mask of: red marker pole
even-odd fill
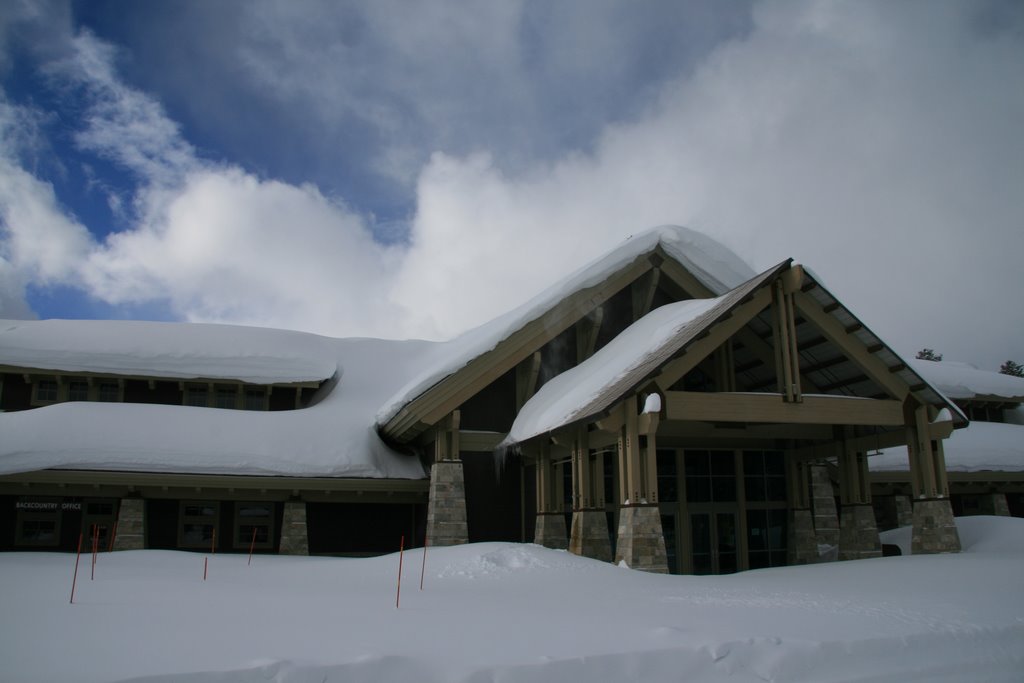
[[[254,547],[254,544],[256,539],[257,527],[254,526],[253,531],[252,540],[251,540],[249,556],[248,561],[248,565],[252,566],[251,565],[251,561]]]
[[[74,572],[73,577],[73,584],[71,593],[70,604],[73,604],[76,585],[77,578],[77,574],[81,552],[83,537],[83,533],[80,532]]]
[[[205,581],[207,580],[208,562],[208,557],[204,557],[204,567],[203,580]]]
[[[396,596],[396,610],[399,606],[402,568],[404,545],[404,534],[400,541],[400,559],[398,577],[398,582]]]
[[[427,550],[428,540],[425,538],[423,549],[423,554],[421,570],[420,590],[423,590],[424,577],[425,571],[425,562]]]
[[[216,542],[216,527],[212,527],[211,546],[211,554],[215,554]]]

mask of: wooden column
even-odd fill
[[[882,553],[880,539],[872,505],[865,453],[857,451],[851,442],[854,436],[849,428],[836,428],[837,436],[841,507],[840,516],[839,560],[848,560],[881,557]]]
[[[778,389],[786,402],[802,402],[802,395],[795,327],[795,305],[792,293],[787,293],[781,278],[773,283],[772,290],[773,335]]]
[[[948,483],[941,439],[932,442],[930,431],[928,406],[919,403],[911,394],[904,402],[904,408],[909,464],[914,499],[913,506],[912,554],[959,552],[961,545],[948,494]]]
[[[603,507],[597,505],[594,468],[590,453],[588,432],[586,426],[580,426],[576,429],[572,444],[572,459],[573,507],[572,526],[569,547],[570,551],[576,554],[604,561],[611,561],[611,546],[606,513]],[[603,492],[603,478],[601,484]]]
[[[539,446],[536,465],[536,491],[537,513],[534,542],[547,547],[557,549],[567,549],[568,545],[562,498],[561,466],[553,466],[550,446],[546,443]]]
[[[791,565],[814,563],[818,561],[817,540],[814,525],[814,519],[811,509],[809,493],[810,486],[808,462],[796,460],[792,452],[787,452],[785,456],[787,471],[787,487],[789,502],[789,508],[787,534],[787,563]]]
[[[638,396],[632,396],[624,402],[623,424],[620,429],[618,448],[620,473],[625,473],[625,479],[620,486],[621,501],[615,563],[624,562],[632,568],[661,573],[668,573],[667,557],[657,499],[656,444],[655,436],[659,417],[655,414],[638,415]],[[647,440],[646,448],[640,448],[640,430],[642,422]]]

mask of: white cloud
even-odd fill
[[[129,168],[141,178],[130,229],[97,243],[58,206],[51,189],[11,161],[0,179],[9,214],[39,230],[8,229],[2,253],[18,276],[9,282],[65,281],[114,304],[166,300],[182,318],[276,325],[344,335],[448,336],[502,311],[636,231],[671,221],[705,230],[759,267],[793,256],[813,267],[870,326],[905,353],[926,346],[989,366],[1021,353],[1024,310],[1013,298],[1020,289],[1024,172],[1024,94],[1018,83],[1024,68],[1020,11],[992,20],[995,5],[843,2],[759,3],[751,32],[713,50],[697,69],[683,68],[638,102],[579,151],[528,152],[510,164],[515,137],[536,127],[538,139],[555,140],[551,113],[530,103],[546,90],[531,89],[528,43],[556,36],[525,38],[523,18],[514,5],[462,14],[451,32],[465,44],[433,44],[427,29],[448,15],[400,16],[386,3],[350,16],[353,26],[326,58],[311,47],[326,28],[278,3],[251,31],[282,23],[289,31],[262,33],[245,46],[248,67],[283,98],[366,119],[376,130],[397,132],[376,163],[417,182],[410,245],[384,248],[370,238],[371,223],[357,209],[310,186],[296,186],[202,160],[155,99],[120,80],[110,48],[88,34],[75,39],[75,58],[61,66],[65,79],[90,93],[87,127],[77,139],[82,148]],[[601,52],[567,39],[554,70],[574,76]],[[502,84],[504,94],[470,113],[459,78]],[[515,99],[513,143],[485,144],[505,124],[480,122]],[[417,136],[401,135],[411,110],[417,121],[439,126],[432,157]],[[444,144],[461,126],[474,128],[472,151]],[[478,63],[445,72],[437,67],[467,52],[479,55]],[[404,49],[377,71],[369,56]],[[326,64],[346,73],[315,94],[311,88],[330,79]],[[378,42],[360,53],[359,40]]]
[[[1020,352],[1024,310],[1015,300],[1021,284],[1024,147],[1018,124],[1024,117],[1024,92],[1018,86],[1024,63],[1019,23],[1002,31],[979,31],[971,5],[811,3],[762,4],[751,36],[718,49],[697,72],[663,89],[659,103],[637,122],[608,128],[593,156],[570,157],[508,178],[479,157],[436,156],[421,176],[412,252],[396,288],[397,299],[413,298],[441,330],[484,318],[620,236],[656,223],[679,222],[705,229],[761,268],[793,255],[822,273],[835,292],[881,334],[907,353],[926,345],[944,349],[948,355],[989,363]],[[444,291],[457,292],[453,307],[427,307]]]

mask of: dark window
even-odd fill
[[[89,387],[87,382],[81,381],[71,381],[68,386],[68,401],[85,401],[89,400]]]
[[[780,451],[745,451],[743,455],[745,494],[747,502],[785,502],[787,498],[784,456]]]
[[[217,408],[234,409],[237,404],[237,389],[230,387],[217,387],[216,392],[216,402],[215,404]]]
[[[676,452],[673,450],[657,450],[657,457],[658,491],[661,502],[674,502],[678,501],[678,481],[676,461]]]
[[[98,391],[98,400],[102,402],[119,402],[121,399],[119,385],[115,382],[101,382]]]
[[[786,509],[769,509],[767,510],[747,510],[747,530],[749,567],[753,569],[786,565]]]
[[[208,389],[203,386],[192,385],[186,387],[185,396],[185,405],[200,407],[206,407],[208,404]]]
[[[58,398],[58,385],[55,380],[45,379],[39,379],[36,384],[36,400],[42,402],[55,402]]]
[[[244,394],[244,410],[262,411],[266,409],[266,393],[264,389],[260,388],[246,388]]]
[[[684,453],[687,499],[690,503],[713,502],[736,502],[736,483],[734,455],[732,451],[688,451]]]
[[[267,549],[272,548],[274,515],[274,503],[243,502],[235,504],[235,514],[234,518],[235,528],[235,548],[246,549],[252,546],[259,549]]]

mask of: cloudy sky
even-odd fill
[[[973,0],[727,2],[667,0],[434,0],[430,2],[315,0],[7,2],[0,21],[0,317],[132,318],[235,322],[295,328],[335,335],[446,338],[499,313],[634,233],[665,223],[687,224],[723,242],[758,269],[791,256],[816,271],[840,299],[901,353],[930,348],[993,370],[1005,359],[1024,360],[1024,2]]]

